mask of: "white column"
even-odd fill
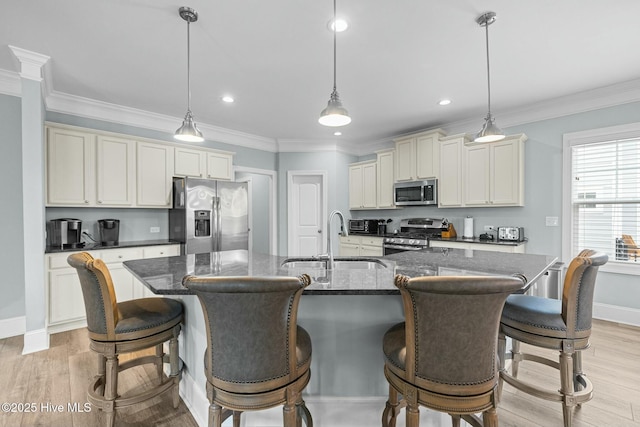
[[[22,146],[23,227],[24,231],[24,251],[25,307],[26,331],[24,337],[23,355],[49,348],[49,338],[46,327],[46,303],[44,259],[45,241],[44,178],[44,123],[45,111],[43,97],[43,68],[50,58],[47,56],[12,46],[8,46],[21,64]]]

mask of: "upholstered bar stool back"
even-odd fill
[[[564,281],[562,300],[558,300],[526,295],[513,295],[507,299],[502,316],[499,346],[501,358],[501,379],[520,390],[543,399],[562,402],[564,425],[571,427],[574,407],[591,399],[593,386],[582,371],[581,351],[588,347],[591,332],[593,296],[598,268],[608,261],[608,255],[591,250],[584,250],[570,262]],[[534,361],[560,370],[560,391],[545,389],[517,378],[519,363],[525,360]],[[560,351],[558,362],[545,357],[520,352],[520,342],[536,346]],[[506,336],[513,338],[511,355],[506,354]],[[505,369],[505,361],[508,357],[512,359],[510,375]]]
[[[453,426],[458,426],[461,418],[473,425],[497,426],[497,397],[498,365],[496,351],[500,316],[503,305],[508,295],[523,288],[525,283],[519,278],[502,276],[428,277],[409,278],[398,274],[394,282],[401,292],[405,313],[405,322],[396,325],[387,331],[383,339],[383,349],[385,357],[385,375],[389,383],[389,399],[383,414],[382,427],[394,426],[400,409],[406,406],[406,427],[417,427],[419,423],[419,405],[451,414]],[[483,421],[474,415],[483,411]],[[398,401],[398,394],[404,397]]]
[[[235,427],[240,424],[240,414],[244,411],[257,410],[284,405],[284,427],[297,427],[303,419],[307,426],[312,426],[311,416],[302,398],[302,392],[310,379],[311,340],[307,331],[297,325],[297,313],[300,298],[304,289],[310,282],[310,276],[304,275],[300,277],[203,277],[188,276],[183,279],[183,284],[198,296],[204,312],[208,343],[204,363],[207,380],[207,392],[210,403],[209,427],[220,427],[222,421],[233,414]]]
[[[178,301],[166,298],[147,298],[118,302],[109,270],[102,260],[93,258],[90,254],[83,252],[70,255],[67,262],[77,270],[84,298],[91,350],[98,354],[98,373],[89,388],[88,397],[89,401],[104,412],[107,426],[114,426],[117,409],[145,401],[171,390],[173,394],[173,404],[176,409],[180,401],[178,391],[180,375],[178,345],[177,340],[183,315],[183,305]],[[131,367],[146,363],[155,363],[159,379],[158,383],[144,388],[140,393],[120,397],[117,390],[119,373]],[[155,355],[138,357],[121,364],[118,358],[120,354],[134,352],[150,348],[155,348]],[[163,372],[163,364],[166,358],[170,365],[170,374],[167,378]],[[162,344],[169,340],[169,357],[165,358]]]

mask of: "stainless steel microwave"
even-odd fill
[[[428,179],[423,181],[399,182],[394,184],[394,201],[396,206],[421,205],[437,205],[437,179]]]

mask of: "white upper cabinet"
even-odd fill
[[[225,180],[233,180],[233,172],[232,168],[233,162],[233,153],[229,152],[208,150],[200,150],[189,148],[175,147],[174,156],[174,175],[179,176],[198,177],[203,178]]]
[[[165,208],[170,208],[172,204],[171,195],[172,187],[173,165],[173,147],[159,144],[144,142],[137,142],[137,149],[138,158],[137,167],[137,205],[142,207]]]
[[[523,134],[508,137],[498,142],[479,144],[470,144],[464,149],[466,166],[465,189],[465,206],[524,206],[524,142],[527,137]]]
[[[395,155],[396,161],[396,181],[411,181],[439,177],[440,161],[439,151],[440,147],[438,140],[446,135],[441,129],[437,129],[407,136],[394,140],[396,151]]]
[[[135,141],[108,136],[98,135],[96,146],[96,201],[97,205],[112,206],[133,206],[135,197]]]
[[[394,171],[395,167],[395,153],[393,149],[377,151],[377,204],[378,208],[395,208],[394,200],[393,187],[395,175]]]
[[[174,147],[174,174],[177,176],[206,178],[206,153],[198,150],[180,147]]]
[[[51,206],[90,206],[95,204],[95,135],[89,133],[72,130],[47,127],[46,132],[46,205]]]
[[[207,152],[207,177],[211,179],[232,180],[232,154],[223,152]]]
[[[352,164],[349,168],[349,209],[373,209],[377,207],[377,162],[367,162]]]
[[[468,141],[466,135],[455,135],[441,139],[440,144],[440,175],[438,178],[438,207],[459,207],[464,206],[463,193],[463,181],[464,177],[463,156],[464,143]]]

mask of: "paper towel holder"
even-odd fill
[[[463,236],[461,237],[470,239],[474,237],[474,231],[473,218],[470,216],[468,216],[464,219]]]

